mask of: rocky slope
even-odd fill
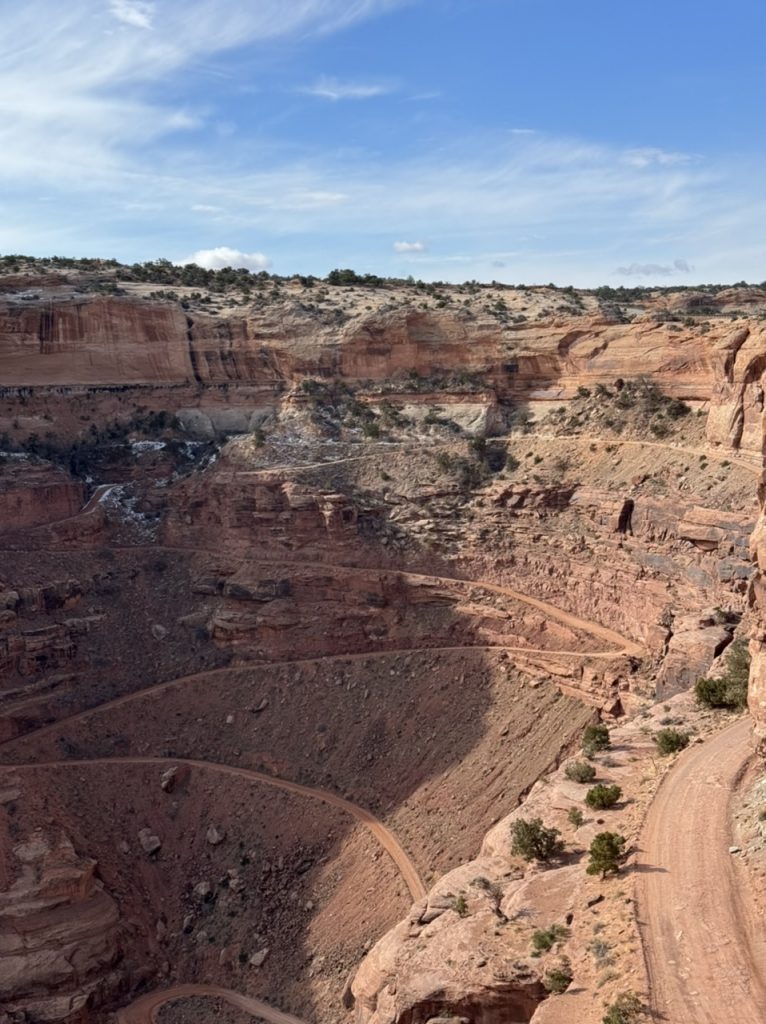
[[[625,747],[599,769],[639,800],[648,757],[639,718],[658,697],[673,706],[762,612],[763,517],[752,536],[761,463],[766,294],[757,289],[602,296],[566,291],[390,282],[375,286],[255,278],[246,287],[160,293],[130,268],[57,272],[32,266],[0,281],[1,303],[0,598],[0,773],[13,795],[3,810],[5,864],[0,899],[12,921],[0,952],[13,960],[10,1007],[52,1021],[99,1021],[147,984],[205,981],[311,1020],[408,1024],[440,1018],[557,1022],[557,1004],[543,984],[548,961],[530,957],[526,913],[541,925],[572,911],[583,870],[576,858],[559,872],[527,875],[509,853],[507,817],[532,788],[529,809],[559,822],[581,794],[556,773],[588,721],[632,716]],[[601,994],[576,923],[568,952],[581,987],[576,1019],[599,1020]],[[426,895],[412,908],[404,877],[376,843],[382,833],[400,842]],[[751,708],[766,730],[766,634],[755,631]],[[269,779],[347,800],[354,812],[293,791],[269,794]],[[204,1020],[204,998],[162,1012]],[[49,893],[72,941],[59,943]],[[18,947],[19,920],[35,941]]]

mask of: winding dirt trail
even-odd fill
[[[95,765],[155,765],[161,767],[178,764],[213,772],[226,776],[241,778],[304,797],[321,801],[345,812],[355,820],[366,827],[392,859],[399,871],[414,901],[424,897],[426,891],[415,866],[395,835],[370,812],[356,805],[335,793],[315,787],[311,787],[248,769],[201,760],[181,758],[166,758],[146,756],[82,759],[68,759],[48,762],[18,763],[1,767],[6,770],[24,771],[54,767],[59,768],[76,767],[80,769]]]
[[[415,866],[395,835],[371,813],[334,793],[238,767],[182,758],[127,757],[58,761],[32,764],[16,763],[0,765],[0,771],[34,770],[43,767],[83,769],[93,765],[153,765],[184,764],[202,770],[245,779],[308,798],[322,801],[341,810],[366,827],[394,862],[413,900],[421,899],[427,893]],[[594,652],[562,651],[503,646],[498,649],[524,654],[590,658],[612,658],[622,654],[636,656],[644,654],[641,645],[602,625],[576,616],[553,605],[505,586],[457,578],[433,576],[396,570],[381,570],[403,579],[428,584],[474,587],[521,602],[570,627],[596,637],[615,649]],[[259,1000],[216,986],[182,984],[143,996],[117,1013],[118,1024],[153,1024],[160,1006],[175,999],[198,995],[214,996],[271,1024],[305,1024],[299,1018],[275,1009]],[[168,681],[119,697],[102,705],[60,720],[29,735],[43,735],[56,730],[66,722],[72,723],[145,696],[156,695],[169,688],[270,662],[258,662],[247,665],[202,672]],[[102,485],[93,495],[81,514],[92,513],[111,490],[110,485]],[[378,655],[387,656],[411,651],[382,651],[336,656],[338,660],[360,659]],[[330,566],[319,563],[299,563],[326,570],[361,573],[364,569]],[[146,549],[154,552],[166,550],[197,552],[199,548],[171,548],[154,545]],[[427,648],[433,650],[482,649],[478,644],[467,647]],[[292,663],[310,663],[329,658],[297,659]],[[263,559],[243,559],[258,564],[275,564]],[[259,472],[273,472],[270,467]],[[343,459],[334,463],[357,460]]]
[[[157,1012],[163,1005],[176,999],[198,996],[210,996],[220,998],[229,1004],[271,1024],[305,1024],[302,1020],[290,1014],[273,1008],[260,1000],[246,996],[230,990],[213,986],[194,984],[182,984],[163,990],[158,990],[141,997],[127,1007],[116,1012],[116,1024],[153,1024],[157,1018]]]
[[[652,1005],[658,1020],[671,1024],[762,1024],[766,1018],[766,929],[758,914],[744,867],[728,852],[732,841],[731,814],[736,787],[753,753],[749,737],[752,723],[745,717],[711,739],[684,752],[664,780],[651,805],[642,836],[642,850],[637,861],[638,914]]]
[[[642,645],[612,629],[590,620],[581,618],[550,603],[514,589],[508,586],[458,577],[448,577],[412,572],[394,568],[378,567],[372,568],[306,561],[289,562],[289,560],[254,557],[238,552],[236,556],[238,563],[269,566],[293,565],[297,568],[304,568],[350,575],[362,575],[376,573],[383,577],[392,576],[422,584],[471,587],[507,597],[540,611],[547,616],[569,627],[586,633],[615,646],[616,650],[609,652],[595,652],[589,656],[615,656],[619,654],[640,657],[646,652]],[[221,554],[217,549],[163,545],[144,546],[117,546],[113,550],[153,553],[170,552]],[[533,652],[533,648],[508,648]],[[580,656],[585,656],[584,652],[573,652]],[[541,649],[535,653],[547,653]],[[561,651],[552,653],[573,653]]]
[[[451,646],[403,648],[300,659],[282,659],[278,661],[251,661],[178,677],[142,688],[70,715],[64,716],[49,724],[0,742],[0,750],[23,743],[26,739],[43,737],[55,733],[60,727],[84,721],[103,712],[115,709],[137,700],[158,696],[165,691],[197,682],[210,681],[224,677],[228,674],[255,669],[275,668],[287,665],[298,667],[330,662],[353,662],[369,659],[402,656],[418,653],[436,653],[480,651],[501,651],[525,655],[582,659],[610,660],[621,655],[620,651],[583,652],[555,649],[540,649],[517,646],[493,645],[457,645]],[[5,714],[10,713],[27,702],[21,700],[2,709]]]

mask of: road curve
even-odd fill
[[[155,765],[163,767],[179,764],[260,783],[287,792],[323,802],[344,811],[368,829],[395,863],[414,901],[425,896],[426,891],[415,866],[395,835],[378,819],[370,812],[332,792],[286,780],[253,770],[201,760],[181,758],[164,758],[147,756],[71,759],[46,762],[18,763],[0,766],[0,770],[29,770],[54,767],[58,768],[75,767],[82,769],[94,765]]]
[[[556,649],[540,649],[518,646],[496,645],[455,645],[449,646],[388,649],[376,651],[360,652],[302,659],[284,659],[277,661],[249,661],[174,678],[136,690],[67,716],[62,717],[49,724],[0,742],[0,750],[19,744],[33,737],[37,738],[52,734],[61,727],[84,721],[103,712],[110,711],[142,698],[157,696],[165,691],[189,684],[223,677],[227,674],[255,669],[273,668],[289,665],[297,667],[332,661],[349,662],[386,657],[403,656],[416,653],[433,653],[483,651],[501,651],[525,655],[604,660],[609,660],[619,656],[621,651],[605,651],[587,652]],[[11,713],[15,705],[11,704],[2,709],[5,714]],[[22,697],[16,703],[24,703]]]
[[[284,559],[271,559],[251,556],[237,552],[238,563],[271,566],[293,565],[297,568],[307,568],[350,575],[376,573],[383,577],[390,575],[403,579],[438,585],[459,585],[481,589],[504,596],[539,610],[549,617],[615,646],[617,650],[609,653],[613,656],[620,654],[639,657],[644,655],[645,649],[641,644],[624,636],[617,631],[568,612],[550,603],[504,585],[460,577],[448,577],[412,572],[394,568],[351,566],[333,563],[302,561],[291,562]],[[111,550],[154,553],[173,552],[220,554],[219,549],[197,546],[152,545],[148,546],[115,546]]]
[[[728,851],[732,841],[732,805],[737,783],[754,751],[750,742],[751,722],[745,717],[711,739],[684,752],[663,781],[649,809],[637,862],[637,886],[638,917],[648,977],[650,1000],[657,1019],[670,1024],[762,1024],[766,1018],[766,938],[742,864]]]
[[[273,1008],[260,1000],[246,996],[230,990],[213,986],[194,984],[181,984],[167,989],[154,991],[137,999],[132,1004],[116,1012],[116,1024],[151,1024],[157,1019],[157,1012],[161,1006],[176,999],[198,996],[210,996],[219,998],[233,1006],[272,1024],[305,1024],[302,1020],[290,1014]]]

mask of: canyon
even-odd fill
[[[264,1019],[279,1024],[548,1024],[602,1021],[605,1009],[631,993],[668,1022],[756,1020],[763,1007],[759,956],[761,824],[734,843],[733,800],[756,785],[766,731],[766,528],[763,477],[766,290],[756,288],[595,290],[355,281],[343,284],[262,274],[204,290],[113,264],[62,267],[28,259],[0,276],[0,1022],[82,1024]],[[697,679],[719,677],[749,640],[749,716],[701,708],[692,696]],[[618,808],[579,815],[586,789],[571,777],[587,725],[607,723],[612,747],[591,757],[599,782],[621,787]],[[553,865],[524,861],[512,844],[513,824],[536,817],[560,831],[567,849]],[[628,843],[620,874],[605,880],[584,871],[588,844],[608,827]],[[748,947],[737,1018],[724,984],[694,1002],[708,970],[727,970]],[[655,733],[679,725],[692,746],[674,758],[658,757]],[[731,943],[717,968],[703,939],[724,918]],[[705,834],[707,814],[715,847],[698,855],[673,832]],[[666,910],[675,899],[678,918],[705,904],[678,939]],[[558,923],[550,948],[535,949],[535,935]],[[550,980],[563,971],[570,979],[560,992]]]

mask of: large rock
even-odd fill
[[[20,1014],[19,1019],[52,1022],[70,1020],[86,1003],[97,1005],[112,996],[123,982],[117,967],[121,954],[121,926],[117,906],[95,875],[96,862],[77,855],[69,841],[63,835],[49,835],[40,831],[12,849],[16,873],[0,893],[0,1005],[11,1014]]]

